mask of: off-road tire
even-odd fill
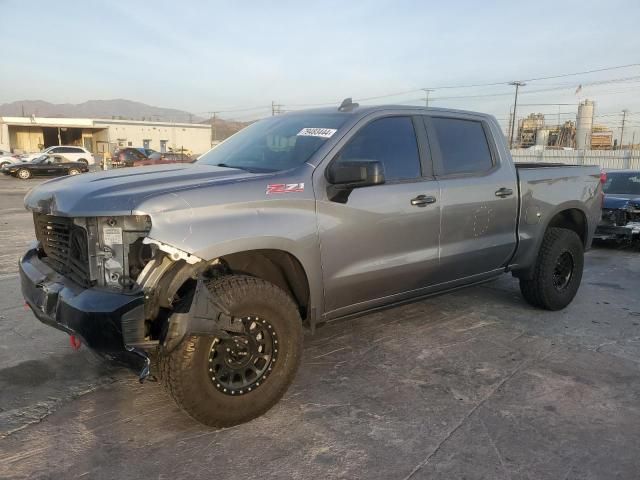
[[[16,176],[21,179],[24,180],[26,180],[30,178],[31,176],[31,172],[27,169],[21,169],[16,172]]]
[[[287,293],[275,285],[262,279],[241,275],[229,275],[209,281],[207,288],[220,304],[226,307],[234,317],[256,316],[267,319],[277,334],[277,362],[272,364],[272,370],[259,387],[239,395],[232,396],[217,389],[212,380],[209,368],[209,356],[216,337],[192,336],[185,338],[179,346],[169,353],[160,352],[158,360],[160,381],[179,407],[199,422],[214,427],[228,427],[246,422],[263,414],[279,401],[293,380],[300,362],[303,342],[302,322],[298,307]]]
[[[546,232],[531,276],[527,278],[520,278],[520,289],[525,300],[533,306],[544,309],[553,311],[565,308],[574,298],[580,285],[584,263],[584,250],[582,242],[575,232],[567,229],[559,228],[549,228]],[[561,258],[566,258],[571,256],[572,268],[568,282],[560,288],[554,284],[554,274]]]

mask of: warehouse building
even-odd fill
[[[210,149],[212,144],[211,129],[209,125],[181,123],[78,118],[49,118],[33,117],[0,117],[0,147],[18,153],[26,153],[37,152],[52,145],[73,145],[82,146],[97,155],[102,155],[106,152],[112,152],[118,147],[141,147],[153,149],[160,152],[185,149],[195,154],[201,154]]]

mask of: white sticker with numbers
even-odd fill
[[[324,128],[307,128],[302,129],[296,136],[309,136],[325,138],[330,138],[338,129]]]
[[[116,227],[103,227],[103,239],[105,244],[111,244],[109,245],[118,244],[123,244],[122,228]]]

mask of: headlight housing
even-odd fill
[[[90,236],[90,245],[93,231],[95,252],[94,263],[98,285],[122,289],[130,289],[135,286],[135,280],[142,269],[151,257],[151,246],[143,244],[142,240],[146,237],[151,229],[151,220],[149,216],[140,215],[124,216],[96,217],[94,225],[87,225]]]

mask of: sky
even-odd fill
[[[34,98],[55,103],[78,103],[92,99],[124,98],[158,106],[182,109],[203,116],[217,110],[222,117],[246,120],[270,115],[272,100],[288,111],[322,103],[338,104],[342,98],[367,99],[360,103],[424,104],[422,88],[430,88],[430,105],[491,112],[505,125],[513,102],[513,88],[508,82],[628,65],[636,66],[530,82],[520,90],[518,117],[531,112],[546,113],[548,123],[574,119],[578,102],[587,98],[596,101],[596,122],[611,126],[618,135],[623,109],[627,109],[627,134],[640,129],[640,35],[636,34],[640,16],[640,2],[562,1],[510,2],[376,0],[303,2],[281,1],[84,1],[0,0],[0,103]],[[492,87],[442,88],[495,83]]]

